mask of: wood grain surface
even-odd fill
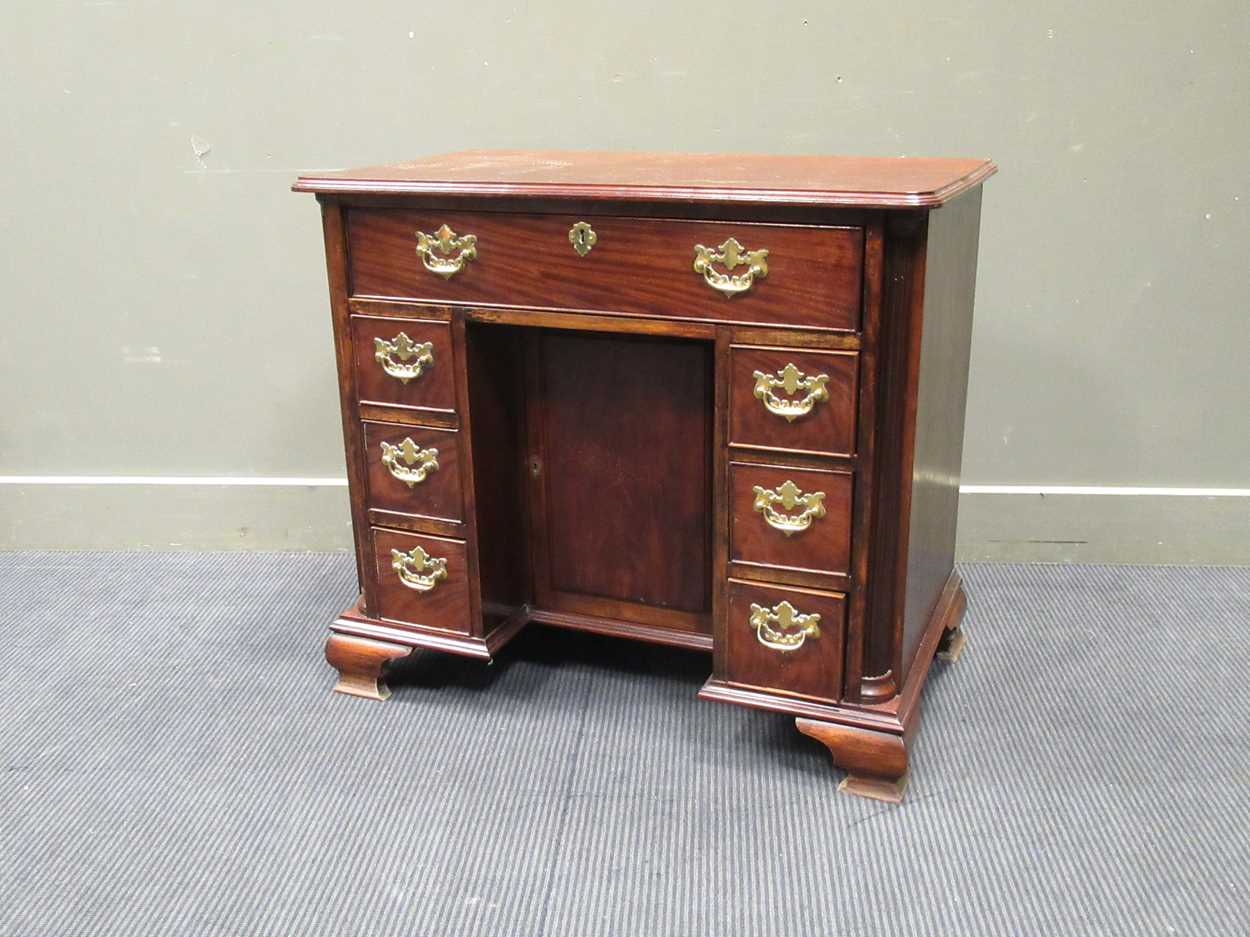
[[[754,447],[782,452],[797,452],[827,455],[848,455],[854,453],[858,372],[858,354],[851,352],[822,352],[781,348],[733,346],[730,369],[730,445]],[[767,410],[763,402],[754,396],[756,370],[771,375],[779,373],[792,362],[807,376],[827,375],[827,399],[815,402],[809,413],[790,421]]]
[[[730,558],[735,561],[792,569],[846,575],[850,564],[851,532],[852,472],[845,470],[819,470],[732,463],[730,467],[731,541]],[[804,493],[823,492],[824,516],[813,519],[808,529],[788,535],[768,524],[762,514],[754,509],[754,485],[775,491],[786,481],[793,481]],[[778,505],[777,510],[785,514],[784,506]]]
[[[794,694],[833,701],[840,697],[841,687],[845,603],[843,594],[767,586],[733,580],[730,584],[727,623],[727,678],[732,683],[766,689],[783,694]],[[759,641],[756,631],[749,623],[752,603],[771,609],[786,600],[801,613],[821,615],[819,636],[808,637],[798,649],[782,651],[767,647]]]
[[[471,150],[386,165],[302,175],[293,186],[294,191],[327,193],[428,194],[475,196],[519,196],[657,202],[691,202],[893,208],[936,207],[990,177],[997,169],[991,161],[974,158],[891,157],[810,155],[712,154],[539,150]]]
[[[433,410],[449,414],[456,409],[453,379],[454,367],[450,329],[447,323],[409,319],[369,317],[353,315],[351,319],[351,337],[356,373],[356,384],[360,401]],[[375,338],[393,342],[402,333],[418,344],[429,342],[432,346],[433,365],[423,367],[421,375],[405,382],[386,373],[375,357]]]
[[[393,622],[406,623],[467,634],[471,633],[469,592],[466,547],[463,541],[430,537],[373,528],[373,554],[380,609],[377,616]],[[447,576],[427,592],[419,592],[404,585],[392,567],[392,549],[407,553],[419,544],[432,557],[447,559]]]
[[[544,550],[537,600],[542,607],[561,608],[560,600],[549,593],[578,594],[705,616],[710,610],[711,543],[710,530],[712,410],[711,348],[704,343],[564,333],[539,333],[532,408],[541,437],[530,440],[538,459],[536,470],[545,538],[535,546]],[[595,613],[611,617],[628,617],[605,605]]]
[[[368,504],[370,508],[426,517],[460,521],[464,515],[462,500],[458,432],[450,430],[384,423],[364,422],[363,433],[368,485]],[[398,446],[409,437],[419,450],[436,449],[438,468],[428,472],[424,480],[411,485],[393,476],[382,461],[382,443]]]
[[[863,231],[857,227],[808,227],[634,218],[594,218],[597,243],[583,258],[573,248],[567,235],[580,216],[387,209],[348,210],[349,270],[354,296],[408,298],[427,301],[586,310],[670,318],[795,326],[846,331],[858,328],[862,277]],[[767,249],[767,276],[756,278],[750,289],[731,298],[712,287],[693,268],[696,244],[715,249],[733,237],[747,250]],[[466,260],[461,270],[446,278],[425,268],[415,249],[417,231],[433,235],[446,223],[458,236],[476,236],[476,259]],[[744,274],[745,265],[731,271],[717,265],[718,271]]]

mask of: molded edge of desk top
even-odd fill
[[[704,202],[861,208],[936,208],[989,178],[998,169],[990,160],[958,158],[830,156],[773,156],[749,154],[693,154],[595,151],[469,150],[402,163],[300,175],[291,190],[324,194],[502,196],[649,202]]]

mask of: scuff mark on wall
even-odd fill
[[[161,350],[158,346],[136,346],[122,345],[121,352],[123,361],[128,364],[160,364],[164,361]]]
[[[195,135],[191,135],[190,142],[194,153],[201,168],[207,168],[207,163],[204,158],[211,152],[211,144]]]

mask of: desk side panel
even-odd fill
[[[377,593],[367,564],[372,552],[372,541],[365,500],[367,469],[364,457],[362,430],[357,408],[358,397],[348,294],[348,263],[344,210],[337,200],[319,197],[322,219],[330,302],[336,358],[353,531],[359,585],[363,596],[363,611],[370,612],[377,606]]]
[[[912,466],[906,574],[900,662],[900,673],[907,674],[944,586],[953,568],[979,234],[981,191],[980,187],[930,214],[927,239]]]

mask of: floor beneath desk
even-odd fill
[[[330,694],[333,675],[320,656],[326,623],[351,591],[352,561],[342,554],[0,554],[0,578],[7,605],[0,655],[0,935],[561,935],[900,935],[1245,933],[1250,927],[1250,694],[1250,570],[1128,567],[966,566],[969,646],[956,665],[937,664],[928,688],[908,799],[901,809],[839,795],[826,752],[782,717],[695,701],[709,662],[698,654],[533,627],[493,666],[421,654],[390,682],[396,693],[385,705]]]

